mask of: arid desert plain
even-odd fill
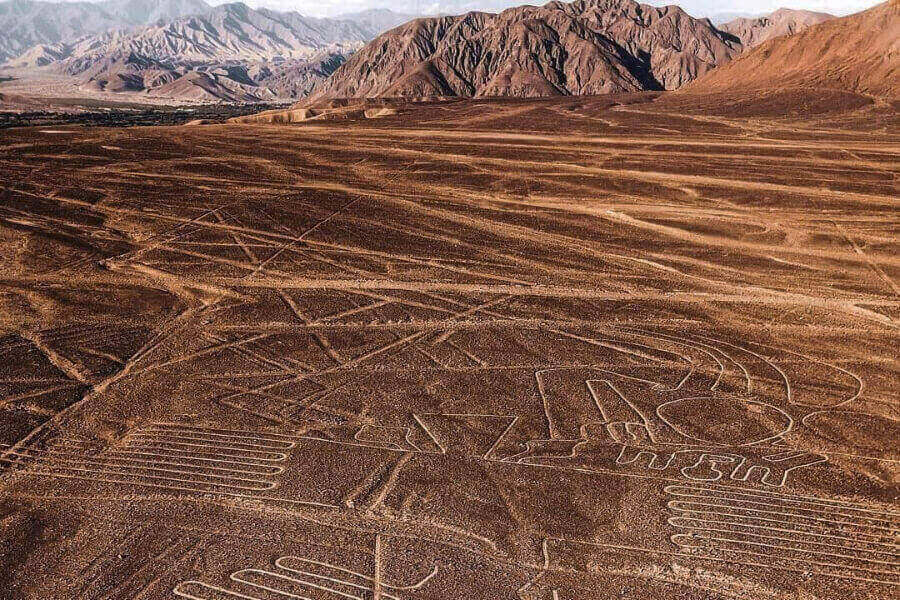
[[[681,94],[406,104],[378,119],[354,118],[289,125],[241,124],[131,128],[35,127],[4,130],[0,139],[0,453],[0,587],[4,600],[324,600],[889,599],[900,591],[898,347],[900,129],[896,104],[835,93],[806,98],[767,97],[744,101]]]

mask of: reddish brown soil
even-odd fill
[[[895,107],[849,98],[840,107],[771,118],[802,98],[781,96],[737,103],[681,95],[648,103],[649,96],[443,103],[399,108],[399,115],[287,126],[241,125],[115,129],[64,127],[6,130],[0,138],[0,445],[0,598],[47,600],[521,599],[890,598],[900,586],[898,474],[898,182],[900,147]]]
[[[900,97],[900,0],[888,0],[868,10],[815,25],[796,34],[772,39],[687,85],[686,91],[699,94],[719,92],[734,94],[739,92],[804,88],[811,89],[849,90],[859,93],[896,99]]]

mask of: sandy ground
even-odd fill
[[[898,449],[898,181],[900,150],[896,111],[886,103],[813,101],[809,113],[775,121],[765,115],[773,106],[675,97],[647,105],[640,98],[450,103],[413,107],[382,119],[289,126],[226,125],[173,128],[7,130],[0,136],[0,452],[0,596],[5,599],[382,600],[451,598],[492,600],[892,598],[900,586]]]
[[[108,92],[90,89],[78,84],[78,79],[67,75],[54,73],[46,69],[16,69],[3,66],[0,70],[0,94],[27,98],[29,106],[56,108],[59,99],[83,101],[87,105],[104,102],[111,103],[151,104],[159,106],[187,106],[201,104],[205,102],[181,98],[172,98],[152,96],[144,92]],[[4,104],[0,101],[0,109],[4,109]]]

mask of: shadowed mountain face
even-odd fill
[[[656,8],[628,0],[580,0],[571,3],[553,2],[542,7],[522,6],[495,15],[475,12],[460,16],[416,20],[380,36],[351,58],[322,88],[320,97],[381,96],[496,96],[505,95],[529,97],[578,94],[597,94],[654,89],[675,89],[729,60],[743,49],[738,39],[715,28],[708,20],[695,19],[676,6]]]
[[[71,43],[36,46],[8,64],[14,68],[46,67],[51,71],[76,78],[81,87],[98,91],[148,91],[151,95],[196,100],[254,101],[303,96],[342,63],[349,54],[379,32],[350,20],[317,19],[305,17],[297,13],[281,13],[264,9],[254,10],[241,3],[217,6],[201,14],[132,30],[109,32],[86,37]]]
[[[780,9],[767,16],[756,18],[738,18],[721,25],[720,29],[739,38],[744,47],[749,49],[773,38],[788,35],[793,35],[810,27],[835,18],[833,15],[803,10]]]
[[[822,23],[793,36],[773,39],[761,45],[739,59],[719,69],[689,86],[686,90],[694,93],[728,92],[765,90],[769,92],[794,88],[809,88],[845,91],[892,98],[900,97],[900,0],[890,0],[871,9],[851,16]]]
[[[83,2],[57,3],[26,0],[13,0],[0,3],[0,62],[13,58],[32,46],[39,44],[55,44],[114,29],[144,25],[161,20],[169,20],[206,11],[210,7],[202,0],[112,0],[96,3]]]

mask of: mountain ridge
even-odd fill
[[[422,17],[396,24],[409,16],[378,9],[346,14],[344,19],[317,19],[290,12],[254,9],[240,2],[209,7],[201,0],[108,0],[96,5],[132,21],[207,6],[202,12],[139,26],[123,27],[50,44],[37,44],[4,65],[28,76],[46,74],[81,93],[133,92],[159,98],[253,102],[296,99],[312,94],[314,100],[344,97],[449,97],[585,95],[678,89],[770,38],[798,33],[814,23],[828,20],[831,15],[782,9],[765,17],[737,19],[720,26],[693,17],[677,6],[654,7],[631,0],[594,0],[554,1],[541,6],[520,6],[493,13],[474,11],[454,16]],[[12,0],[0,5],[33,6],[33,0]]]
[[[810,27],[837,18],[833,15],[827,13],[781,8],[772,13],[761,17],[747,18],[737,18],[720,25],[719,29],[740,39],[745,49],[749,49],[776,37],[796,34]]]
[[[153,25],[86,36],[70,43],[36,46],[6,64],[17,69],[39,69],[73,78],[82,89],[100,92],[145,92],[152,96],[173,96],[194,100],[215,100],[248,102],[298,98],[309,93],[316,84],[326,77],[352,53],[378,33],[352,21],[306,17],[294,12],[279,12],[266,9],[253,9],[239,2],[214,7],[203,13]]]
[[[35,0],[9,0],[0,4],[0,64],[39,44],[51,45],[73,40],[89,35],[150,24],[161,19],[168,20],[209,10],[210,6],[202,0],[108,0],[101,2],[72,2],[58,3]]]
[[[766,91],[793,88],[828,89],[895,98],[900,97],[900,0],[890,0],[868,10],[846,17],[825,21],[792,36],[774,38],[758,46],[745,55],[698,80],[684,90],[692,93]]]
[[[567,3],[554,1],[540,7],[522,6],[496,14],[473,12],[458,16],[416,19],[376,38],[347,61],[317,92],[316,97],[383,96],[480,96],[503,95],[525,96],[568,95],[626,92],[651,89],[675,89],[738,54],[743,49],[738,39],[715,28],[708,19],[695,19],[676,6],[655,7],[628,0],[577,0]]]

